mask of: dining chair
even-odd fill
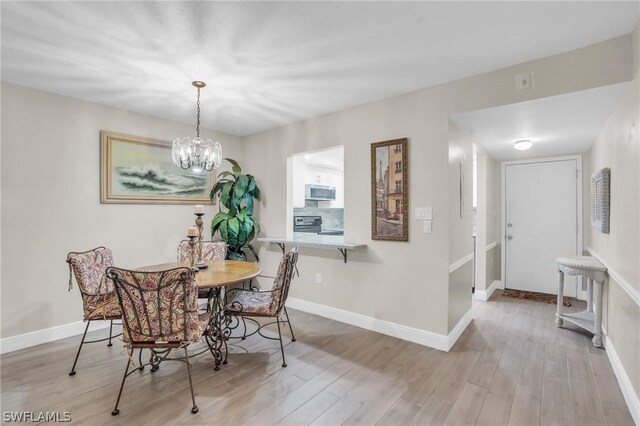
[[[202,254],[202,260],[226,260],[227,244],[223,241],[203,241]],[[189,244],[189,240],[182,240],[178,246],[178,252],[177,259],[179,262],[188,261],[191,259],[191,247]],[[208,299],[211,290],[204,289],[198,291],[198,299]],[[198,260],[196,255],[196,261]]]
[[[223,241],[203,241],[203,247],[202,258],[205,260],[226,260],[227,243]],[[178,246],[178,261],[181,262],[190,260],[191,252],[191,248],[189,244],[189,240],[182,240]]]
[[[211,312],[199,313],[197,307],[197,288],[194,272],[184,267],[154,272],[142,272],[110,267],[107,271],[108,276],[114,281],[118,300],[122,312],[123,324],[123,340],[127,346],[128,356],[127,363],[115,406],[112,415],[119,415],[119,404],[127,377],[143,366],[135,367],[130,370],[134,349],[150,349],[152,353],[151,359],[148,364],[154,366],[162,361],[169,360],[181,361],[186,363],[193,406],[190,412],[197,413],[198,409],[195,400],[189,359],[188,346],[202,337],[210,321]],[[171,349],[184,349],[184,358],[168,358]]]
[[[259,324],[257,330],[247,336],[245,327],[245,338],[258,332],[262,337],[272,340],[279,340],[282,357],[282,366],[287,367],[286,363],[280,323],[285,321],[288,325],[292,336],[292,341],[296,341],[285,305],[298,258],[298,247],[294,247],[286,254],[281,259],[271,290],[262,291],[255,288],[250,289],[234,288],[227,291],[225,305],[225,313],[236,317],[257,318],[275,318],[278,330],[278,339],[264,335],[260,330],[264,327],[275,323]],[[285,318],[280,317],[284,313]]]
[[[102,246],[83,252],[70,252],[67,256],[66,261],[69,266],[69,292],[72,288],[74,275],[81,294],[86,325],[72,368],[68,375],[72,376],[76,374],[75,368],[83,345],[87,343],[95,343],[108,340],[108,347],[112,346],[112,338],[120,335],[113,336],[113,320],[121,320],[121,313],[113,283],[106,273],[106,269],[114,264],[111,250]],[[109,338],[90,341],[85,341],[90,324],[94,321],[109,321]]]

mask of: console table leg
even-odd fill
[[[589,278],[587,278],[587,297],[586,295],[587,311],[589,312],[593,312],[593,280]]]
[[[594,336],[592,340],[593,345],[597,347],[603,348],[602,337],[602,305],[603,287],[603,283],[596,281],[595,284],[595,307]]]
[[[563,321],[561,317],[563,310],[563,304],[564,282],[564,273],[561,271],[559,271],[558,279],[558,285],[557,306],[557,310],[555,323],[557,327],[562,327]]]

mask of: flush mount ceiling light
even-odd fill
[[[172,159],[175,165],[185,169],[190,169],[195,172],[210,171],[221,166],[222,152],[220,144],[209,139],[203,140],[200,136],[200,90],[207,85],[201,81],[193,81],[192,85],[197,88],[197,96],[196,137],[192,139],[188,137],[180,138],[176,138],[173,143],[172,150]]]
[[[514,143],[514,147],[516,150],[520,150],[522,151],[527,150],[531,148],[533,144],[532,143],[530,140],[519,140]]]

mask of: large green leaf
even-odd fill
[[[248,179],[245,175],[240,175],[235,185],[234,186],[234,190],[232,199],[232,203],[237,206],[241,204],[243,197],[245,194],[247,189]]]
[[[237,236],[239,232],[240,225],[239,221],[237,217],[236,217],[229,219],[228,224],[230,234]]]
[[[223,179],[222,180],[218,180],[215,184],[210,193],[210,199],[213,200],[219,191],[221,191],[225,183],[229,182],[229,180]]]
[[[258,186],[256,186],[253,191],[252,195],[259,201],[261,201],[261,192]]]
[[[244,210],[248,216],[252,216],[253,214],[253,197],[249,192],[245,193],[243,197],[245,205]]]
[[[228,222],[223,222],[219,228],[220,233],[222,240],[227,241],[228,241],[229,237],[228,232]]]
[[[223,186],[223,187],[220,194],[220,201],[225,207],[230,208],[230,203],[229,205],[230,198],[230,194],[234,185],[232,182],[226,182]]]
[[[227,171],[224,171],[218,174],[218,178],[222,178],[228,176],[234,177],[233,178],[234,182],[236,180],[236,176],[231,172]]]
[[[240,222],[239,230],[238,235],[238,246],[241,247],[245,245],[248,241],[247,242],[248,233],[246,229],[245,222]]]
[[[251,175],[247,175],[249,182],[247,186],[247,192],[251,193],[252,194],[255,189],[256,185],[255,178]]]
[[[230,158],[225,158],[232,166],[233,173],[237,176],[236,177],[241,174],[241,168],[237,161],[234,160]]]
[[[229,219],[229,214],[225,212],[220,212],[216,214],[212,220],[211,227],[212,237],[221,225],[221,224]]]

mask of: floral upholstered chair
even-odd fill
[[[225,260],[226,258],[227,246],[225,241],[203,241],[202,254],[202,260]],[[178,250],[178,255],[177,257],[179,262],[188,261],[191,259],[191,248],[189,244],[189,240],[184,240],[179,243]],[[203,299],[208,299],[211,290],[200,290],[198,293],[198,298]],[[196,262],[198,256],[196,254]]]
[[[112,346],[112,337],[113,321],[121,319],[121,313],[113,283],[106,275],[106,269],[113,265],[112,251],[104,247],[99,247],[88,251],[68,253],[66,261],[69,266],[69,292],[72,287],[72,279],[74,275],[78,284],[83,303],[84,315],[84,320],[87,324],[71,370],[69,375],[75,375],[75,369],[83,343],[93,343],[108,340],[108,346]],[[110,327],[109,338],[91,341],[85,341],[86,336],[90,323],[97,320],[104,321],[110,321]]]
[[[118,407],[126,378],[143,366],[129,370],[133,355],[133,349],[151,348],[152,354],[150,362],[153,372],[162,360],[180,360],[186,363],[192,399],[192,413],[199,412],[195,400],[191,376],[191,368],[187,347],[201,338],[205,332],[210,319],[210,313],[199,314],[197,307],[197,287],[194,274],[189,268],[178,268],[155,272],[140,272],[110,267],[106,273],[114,281],[123,319],[123,339],[128,349],[128,360],[115,407],[111,414],[116,415],[120,412]],[[184,358],[167,358],[170,350],[184,348]]]
[[[293,342],[295,339],[285,304],[298,259],[298,247],[293,247],[281,260],[274,281],[272,289],[267,291],[260,291],[254,288],[250,290],[235,288],[228,291],[226,295],[225,314],[246,318],[262,317],[275,318],[278,330],[278,339],[266,336],[261,332],[261,328],[274,323],[260,325],[255,332],[268,339],[280,341],[281,352],[283,361],[282,366],[287,367],[285,358],[280,325],[281,322],[288,322]],[[280,317],[283,312],[286,318]]]
[[[226,258],[227,244],[223,241],[203,241],[202,259],[207,260],[225,260]],[[188,239],[180,242],[178,249],[178,261],[181,262],[190,260],[191,250]],[[197,261],[197,254],[196,259]]]

